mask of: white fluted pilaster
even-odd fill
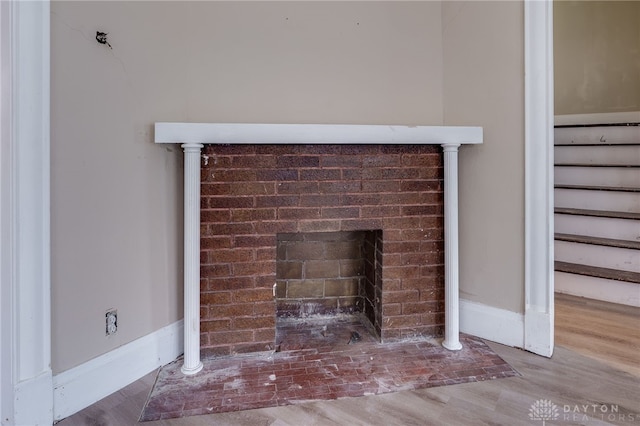
[[[458,232],[458,149],[461,144],[443,144],[444,158],[444,220],[445,234],[444,238],[445,244],[445,337],[442,345],[449,350],[460,350],[462,346],[459,340],[459,273]]]
[[[196,143],[186,143],[181,145],[184,151],[184,362],[181,370],[184,375],[193,375],[200,371],[203,367],[200,357],[200,163],[202,144]]]

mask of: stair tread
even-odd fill
[[[562,241],[605,246],[612,247],[640,250],[640,241],[635,241],[623,240],[600,237],[587,236],[562,233],[555,233],[555,240]]]
[[[609,123],[604,122],[602,123],[578,124],[557,124],[553,127],[557,129],[560,128],[578,128],[601,127],[640,127],[640,122],[631,122]]]
[[[564,208],[556,207],[553,211],[557,214],[566,214],[573,215],[592,216],[625,219],[640,220],[640,213],[608,211],[600,210],[579,209],[575,208]]]
[[[576,124],[575,123],[561,124],[556,125],[554,131],[554,146],[621,146],[625,145],[629,146],[640,145],[640,124],[635,121],[622,123]]]
[[[640,188],[628,187],[599,186],[593,185],[583,185],[561,184],[555,184],[554,186],[555,188],[566,189],[592,190],[605,191],[633,192],[640,192]]]
[[[612,168],[640,168],[640,165],[618,164],[594,163],[555,163],[554,166],[571,167],[590,167],[605,168],[603,167]]]
[[[583,275],[601,278],[640,284],[640,273],[593,266],[577,264],[559,261],[554,261],[555,271]]]
[[[581,142],[575,143],[555,143],[554,146],[576,146],[576,147],[580,146],[597,147],[601,146],[601,147],[624,146],[639,146],[640,142],[627,142],[623,143],[619,142],[615,143],[597,143],[599,144],[591,143],[579,143]]]

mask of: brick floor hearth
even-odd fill
[[[278,351],[236,355],[204,359],[204,370],[194,376],[185,376],[180,372],[181,360],[162,367],[139,420],[146,421],[286,405],[315,400],[324,400],[369,395],[517,376],[520,374],[496,354],[479,338],[461,335],[462,351],[452,352],[441,347],[438,341],[423,338],[390,343],[379,343],[355,316],[332,316],[312,319],[278,319],[277,343]]]

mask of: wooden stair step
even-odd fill
[[[554,166],[571,167],[584,167],[605,168],[603,167],[612,168],[640,168],[640,165],[618,164],[591,163],[555,163]]]
[[[631,122],[629,123],[610,123],[579,125],[556,125],[554,132],[554,146],[605,146],[636,145],[640,145],[640,127],[638,122]]]
[[[634,121],[632,122],[625,122],[605,123],[607,122],[600,123],[578,124],[558,124],[554,125],[554,128],[582,128],[605,127],[639,127],[640,123]]]
[[[555,240],[562,241],[596,245],[629,249],[640,250],[640,241],[632,241],[598,237],[597,237],[561,233],[555,233]]]
[[[624,146],[639,146],[640,142],[634,142],[616,143],[600,143],[596,144],[592,143],[582,143],[578,142],[568,143],[555,143],[554,146],[578,146],[601,147]]]
[[[632,283],[640,284],[640,273],[592,266],[570,263],[568,262],[554,261],[555,271],[588,276]]]
[[[567,189],[589,190],[604,191],[609,191],[630,192],[640,192],[640,188],[624,187],[599,186],[586,185],[557,184],[553,186],[556,188]]]
[[[628,212],[605,211],[603,210],[594,210],[571,208],[562,208],[558,207],[554,209],[554,213],[559,214],[589,216],[622,219],[640,220],[640,213]]]

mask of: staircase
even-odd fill
[[[555,287],[557,292],[640,307],[640,123],[621,124],[557,125],[555,129]]]

